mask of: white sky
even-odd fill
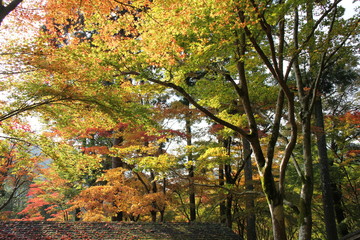
[[[355,9],[360,7],[360,0],[343,0],[341,3],[341,4],[345,9],[345,18],[348,18],[355,14]]]

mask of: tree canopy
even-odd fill
[[[358,51],[359,47],[359,12],[345,19],[341,0],[327,1],[275,1],[251,0],[239,1],[151,0],[68,1],[50,0],[38,5],[39,27],[29,42],[11,44],[2,50],[4,58],[11,60],[10,71],[5,68],[0,90],[8,96],[1,103],[2,152],[0,210],[7,212],[6,219],[72,221],[215,221],[224,223],[246,239],[317,239],[337,239],[359,227],[359,203],[357,181],[359,160],[359,96],[357,90],[359,86]],[[42,131],[34,131],[25,124],[29,117],[35,117],[43,126]],[[35,14],[20,16],[29,19]]]

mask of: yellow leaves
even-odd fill
[[[229,114],[227,110],[223,110],[225,111],[220,112],[218,116],[223,119],[227,121],[236,126],[242,127],[246,127],[247,125],[247,118],[245,114]]]
[[[84,180],[83,176],[93,174],[95,170],[100,169],[102,159],[97,155],[87,155],[74,148],[71,144],[65,143],[59,143],[51,142],[51,140],[43,138],[38,143],[41,148],[43,153],[46,157],[51,159],[52,161],[49,165],[53,172],[47,171],[44,172],[43,177],[45,179],[49,179],[54,177],[58,179],[58,181],[69,181],[74,188],[80,188],[82,185]]]
[[[210,158],[226,158],[228,157],[226,151],[227,150],[223,147],[211,147],[213,148],[208,148],[199,158],[199,160],[204,160]]]
[[[159,149],[158,145],[154,145],[150,144],[150,146],[132,145],[123,148],[121,147],[115,147],[110,149],[113,156],[121,157],[127,163],[136,165],[136,169],[139,170],[150,169],[159,172],[164,172],[172,166],[174,166],[176,162],[176,158],[172,155],[164,153],[159,154]]]
[[[205,150],[205,152],[200,155],[197,162],[196,167],[200,169],[205,169],[217,167],[220,164],[229,163],[231,159],[226,150],[224,147],[210,147]]]
[[[42,161],[37,157],[33,156],[32,150],[33,150],[30,146],[6,141],[7,140],[0,140],[0,189],[6,186],[7,190],[13,191],[11,189],[15,188],[19,188],[21,183],[28,180],[31,181],[33,177],[38,169],[38,164]],[[13,135],[14,139],[19,136]]]
[[[221,96],[217,95],[212,98],[210,99],[201,99],[199,102],[200,104],[209,106],[213,108],[218,109],[221,105]]]
[[[106,170],[104,175],[97,180],[100,181],[107,181],[110,186],[113,186],[125,184],[125,179],[124,175],[127,170],[123,168],[114,168],[112,169]]]
[[[149,156],[141,158],[136,160],[137,165],[139,169],[150,169],[160,173],[164,173],[165,172],[176,164],[176,160],[175,156],[168,154],[162,154],[158,156]]]

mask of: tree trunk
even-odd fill
[[[245,180],[246,190],[251,192],[254,188],[252,183],[253,181],[252,173],[251,154],[251,148],[249,142],[244,138],[242,138],[243,148],[243,152],[245,164],[244,169]],[[254,201],[252,197],[247,197],[246,202],[246,211],[248,215],[247,214],[246,223],[246,229],[247,239],[250,240],[255,240],[257,239],[256,230],[256,218],[254,210]]]
[[[155,179],[155,172],[151,170],[150,172],[151,180],[151,192],[153,193],[157,193],[158,191],[157,185],[157,181]],[[155,209],[151,211],[152,222],[156,222],[157,218],[157,213],[156,209],[158,209],[158,207],[156,201],[152,202],[152,204],[153,208]]]
[[[111,161],[112,165],[111,167],[114,168],[120,167],[124,167],[124,164],[121,158],[119,157],[112,157]],[[115,146],[120,145],[123,141],[122,137],[118,137],[118,138],[113,139],[113,146]]]
[[[226,225],[230,228],[232,228],[233,218],[232,214],[233,196],[233,194],[231,189],[227,191],[226,201],[225,208],[225,213]],[[230,164],[225,164],[224,167],[225,179],[227,184],[230,185],[235,185],[237,177],[232,175],[232,169]],[[229,157],[231,156],[231,150],[232,138],[230,137],[223,141],[223,143]]]
[[[156,222],[157,218],[157,212],[155,211],[150,211],[152,222]]]
[[[321,96],[318,96],[315,103],[315,123],[318,128],[316,133],[317,141],[317,145],[319,157],[321,178],[322,196],[323,204],[324,218],[326,229],[326,235],[328,240],[338,240],[337,229],[335,218],[334,205],[333,195],[331,187],[331,179],[329,171],[329,164],[327,152],[325,131],[324,126],[323,114],[322,109]]]
[[[160,213],[160,222],[164,222],[165,210],[161,210],[159,211]]]
[[[159,210],[160,214],[160,222],[164,222],[165,210],[165,206],[161,206],[163,207]],[[162,191],[164,195],[165,198],[166,194],[166,178],[163,178],[163,182]]]
[[[341,237],[345,236],[345,235],[349,234],[349,232],[347,224],[344,222],[345,218],[344,210],[342,204],[342,193],[340,187],[337,186],[336,183],[332,183],[332,189],[334,204],[335,213],[337,222],[338,223],[339,233]]]
[[[226,223],[226,209],[225,200],[221,200],[220,203],[220,222],[222,223]],[[220,186],[224,186],[225,183],[224,170],[223,164],[219,164],[219,184]]]
[[[196,219],[196,202],[195,195],[194,176],[194,166],[191,165],[188,170],[189,184],[189,203],[190,217],[190,221],[195,221]],[[186,132],[187,146],[191,146],[192,145],[191,126],[191,122],[190,117],[191,119],[191,114],[190,112],[186,114]],[[187,157],[189,162],[193,161],[193,157],[191,152],[190,150]]]
[[[116,222],[121,221],[123,221],[123,212],[120,212],[116,213],[116,215],[111,217],[111,221],[118,221]]]
[[[273,236],[275,240],[287,240],[284,215],[283,196],[278,189],[275,183],[274,177],[272,173],[272,166],[268,164],[265,160],[261,147],[258,141],[253,141],[255,142],[250,142],[258,165],[258,169],[260,176],[263,191],[266,197],[271,215],[273,231]]]
[[[112,157],[111,161],[112,165],[112,168],[124,167],[124,164],[121,158],[119,157]],[[111,217],[111,221],[123,221],[123,212],[117,212],[116,215]],[[122,143],[123,140],[122,137],[118,137],[118,138],[113,139],[113,146],[116,146]]]
[[[275,240],[286,240],[287,238],[286,234],[285,221],[284,216],[283,197],[277,189],[275,184],[274,177],[272,173],[272,169],[266,165],[261,173],[261,181],[263,190],[267,199],[268,204],[270,211],[272,222],[273,232],[273,236]],[[256,152],[253,147],[254,152]]]
[[[6,16],[16,8],[23,0],[11,0],[6,7],[3,3],[3,1],[0,2],[0,25]]]
[[[228,227],[232,229],[232,222],[233,224],[232,213],[233,197],[231,193],[228,193],[228,194],[226,198],[226,224]]]
[[[300,194],[300,201],[299,206],[300,210],[299,223],[299,240],[307,240],[311,239],[312,227],[312,214],[311,209],[313,190],[313,167],[311,151],[311,134],[310,121],[311,119],[309,115],[308,116],[304,116],[302,124],[303,142],[303,147],[304,169],[304,178]]]
[[[275,205],[274,203],[269,203],[269,206],[271,215],[273,230],[273,235],[275,240],[287,240],[285,228],[284,213],[284,209],[283,204],[279,204]]]
[[[196,219],[196,202],[195,195],[194,178],[194,168],[192,165],[189,169],[189,194],[190,212],[190,221],[195,221]]]
[[[74,220],[76,221],[80,221],[81,220],[78,215],[79,215],[80,211],[81,212],[80,208],[76,208],[74,214]]]

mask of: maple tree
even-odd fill
[[[161,201],[162,191],[158,191],[159,188],[155,174],[163,172],[174,158],[162,152],[161,143],[172,134],[177,134],[173,131],[158,131],[153,127],[146,131],[146,125],[140,126],[138,122],[144,123],[143,119],[137,119],[130,124],[126,123],[118,123],[113,111],[103,113],[102,121],[97,121],[98,108],[87,108],[83,109],[81,100],[75,111],[67,110],[67,116],[61,114],[68,105],[52,106],[45,106],[40,110],[45,118],[51,118],[52,124],[58,126],[49,133],[44,133],[50,142],[53,137],[65,140],[63,147],[72,146],[64,156],[64,150],[43,146],[42,151],[55,162],[48,167],[57,171],[50,175],[45,173],[53,173],[44,169],[44,174],[40,176],[40,183],[34,186],[42,190],[38,192],[35,191],[29,203],[37,204],[43,202],[39,206],[31,204],[21,214],[39,213],[38,208],[50,205],[47,209],[55,212],[61,210],[55,219],[68,219],[70,210],[65,207],[70,199],[79,194],[78,200],[87,193],[96,194],[96,190],[108,188],[115,190],[119,187],[109,180],[109,185],[97,186],[94,180],[89,183],[89,178],[97,179],[95,172],[89,172],[83,167],[91,162],[91,156],[102,158],[102,166],[98,165],[94,168],[100,174],[107,166],[112,165],[116,174],[121,174],[121,171],[115,171],[119,164],[133,173],[137,181],[127,180],[127,184],[134,182],[135,186],[129,186],[128,191],[135,194],[131,199],[129,195],[128,207],[130,203],[136,203],[135,199],[141,199],[141,195],[136,195],[136,192],[146,192],[145,196],[152,205],[144,208],[149,210],[154,220],[157,212],[163,213],[165,205]],[[86,212],[82,219],[106,219],[106,216],[111,216],[115,213],[107,211],[102,218],[96,214],[92,217],[94,212],[86,206]],[[119,209],[135,220],[140,213],[143,214],[147,211],[134,210],[135,213],[126,210]],[[55,181],[59,182],[59,186],[54,189],[52,185],[47,184]],[[78,185],[80,180],[87,183],[78,189],[74,184]],[[131,119],[131,116],[118,112],[117,115]],[[106,201],[107,195],[101,195],[98,201]],[[80,206],[80,199],[76,202],[71,202],[75,206]],[[92,124],[92,128],[84,128],[84,124]],[[72,193],[68,191],[74,187],[79,190]],[[116,104],[115,96],[112,96],[112,104]],[[85,185],[88,189],[80,191]],[[83,205],[88,202],[83,198]],[[107,180],[99,180],[99,182],[107,182]],[[83,114],[90,116],[85,119]],[[122,139],[117,142],[112,139]],[[78,167],[74,168],[74,162],[76,163]],[[36,219],[30,216],[29,220]],[[84,161],[78,159],[89,159]],[[135,185],[141,183],[140,187]],[[70,156],[71,151],[75,151]],[[85,158],[87,154],[90,158]],[[108,163],[112,158],[112,163]],[[121,201],[116,198],[116,202]]]
[[[60,137],[59,132],[51,133],[47,133],[48,137],[39,137],[37,144],[41,151],[43,160],[42,165],[35,177],[28,193],[28,205],[19,214],[23,220],[45,220],[47,219],[68,221],[71,218],[70,213],[67,209],[69,208],[68,201],[78,194],[83,188],[88,186],[96,178],[96,174],[101,174],[97,171],[101,166],[102,158],[98,155],[83,154],[80,148],[72,146],[73,142],[53,142],[53,137]]]
[[[297,51],[299,39],[295,39],[295,51],[291,57],[290,65],[284,74],[283,69],[283,55],[285,34],[280,35],[279,46],[279,54],[275,49],[273,36],[270,31],[270,24],[266,21],[274,21],[274,18],[266,20],[265,10],[250,2],[245,12],[241,8],[247,5],[232,6],[239,15],[237,20],[230,19],[244,28],[244,32],[238,34],[240,38],[234,39],[238,45],[237,53],[239,58],[246,54],[245,41],[246,35],[257,52],[275,79],[281,87],[279,98],[277,116],[275,120],[275,126],[267,155],[268,160],[266,160],[260,145],[256,121],[254,117],[246,89],[247,85],[245,74],[245,63],[241,61],[237,65],[241,84],[239,87],[231,76],[231,71],[214,68],[220,72],[222,76],[233,84],[243,102],[252,133],[251,135],[242,129],[216,116],[197,102],[188,92],[185,86],[179,85],[183,71],[181,63],[184,57],[187,61],[185,66],[189,66],[193,69],[200,65],[196,57],[201,50],[194,49],[191,40],[180,37],[188,35],[188,33],[177,29],[180,25],[186,31],[192,30],[191,19],[187,19],[187,24],[185,29],[184,22],[181,18],[173,19],[168,6],[163,9],[160,5],[152,6],[149,11],[155,16],[161,12],[161,17],[153,21],[149,20],[141,25],[146,29],[141,35],[143,41],[138,41],[140,46],[144,46],[138,55],[137,62],[143,54],[148,64],[167,69],[169,82],[160,80],[163,74],[144,71],[136,65],[132,66],[130,61],[126,61],[124,68],[132,70],[122,72],[144,78],[151,82],[175,89],[182,94],[196,107],[218,122],[238,132],[248,139],[252,145],[263,179],[264,189],[269,201],[269,206],[273,215],[274,234],[277,239],[286,238],[282,209],[285,168],[295,145],[297,133],[296,129],[294,96],[286,83],[286,79],[289,75],[292,65],[299,55]],[[308,209],[311,205],[312,185],[312,164],[309,139],[310,130],[309,126],[312,106],[307,104],[308,99],[305,102],[303,125],[305,137],[304,145],[306,162],[305,163],[305,180],[303,184],[302,200],[300,204],[301,215],[304,219],[300,229],[301,238],[308,238],[311,233],[311,213]],[[292,127],[292,136],[281,164],[282,168],[280,180],[280,191],[277,190],[272,173],[272,164],[273,152],[279,131],[277,126],[280,122],[284,98],[288,101],[288,119]],[[246,24],[262,27],[271,48],[272,60],[269,60],[258,40],[253,37],[251,29]],[[307,45],[311,39],[315,30],[321,21],[325,17],[336,7],[337,3],[335,3],[323,12],[323,16],[308,33],[302,33],[307,35],[301,44]],[[158,27],[165,24],[171,19],[172,29],[162,33],[161,39],[150,31],[154,26]],[[191,11],[195,11],[199,15],[202,9],[209,9],[198,4],[187,9],[183,4],[181,11],[190,11],[186,15],[192,17]],[[153,49],[154,41],[162,45],[163,49]],[[217,24],[218,29],[214,29],[222,39],[220,31],[227,33]],[[202,61],[200,67],[205,67],[204,61],[209,60],[201,53]],[[317,83],[309,85],[310,92],[317,89]],[[279,21],[281,31],[286,30],[283,21]],[[224,12],[233,11],[227,6],[222,6]],[[299,86],[298,90],[304,97],[303,86]],[[203,49],[207,46],[211,47],[213,45],[204,43],[201,47]],[[226,43],[221,44],[217,42],[216,47],[222,46],[227,47]],[[208,51],[212,54],[210,62],[214,59],[214,51]],[[209,17],[208,12],[204,12],[203,18]],[[170,7],[177,9],[177,4],[173,3]],[[134,42],[132,38],[122,42]],[[211,26],[210,20],[204,23]],[[256,22],[247,22],[254,18]],[[306,100],[312,96],[307,94]],[[186,59],[186,53],[191,57]],[[296,82],[301,83],[300,77]],[[104,37],[100,41],[107,41]],[[199,23],[195,18],[194,23]],[[109,29],[114,26],[109,24]],[[176,29],[180,32],[173,32]],[[200,39],[205,39],[202,35]],[[128,60],[126,56],[122,58]],[[253,5],[253,9],[249,7]]]
[[[358,31],[358,16],[347,20],[342,19],[340,1],[327,2],[309,1],[296,2],[290,1],[269,2],[265,1],[156,1],[72,1],[46,1],[46,22],[40,39],[28,49],[32,54],[20,56],[20,60],[35,68],[35,72],[13,86],[16,91],[15,112],[22,99],[33,97],[42,101],[34,108],[49,124],[57,126],[51,130],[75,150],[80,145],[75,154],[92,157],[101,156],[104,162],[111,161],[113,169],[107,170],[98,166],[97,170],[104,173],[93,186],[88,185],[73,195],[62,195],[63,204],[73,205],[70,209],[87,209],[77,213],[85,220],[107,220],[121,213],[133,220],[146,215],[155,222],[157,211],[164,217],[165,209],[181,205],[180,212],[190,221],[202,219],[218,203],[219,218],[230,227],[237,223],[239,234],[243,225],[254,226],[254,217],[245,225],[237,215],[243,207],[250,212],[257,206],[263,206],[265,199],[246,198],[246,206],[241,203],[241,189],[246,188],[248,193],[261,186],[271,215],[273,238],[286,239],[298,234],[300,239],[308,239],[320,233],[313,233],[313,209],[317,183],[313,168],[315,157],[312,147],[313,111],[328,72],[347,50],[355,50]],[[37,194],[42,199],[47,199],[40,207],[50,203],[52,193],[58,194],[85,177],[69,170],[73,163],[57,165],[62,157],[55,154],[52,158],[57,175],[51,175],[52,170],[47,171],[48,177],[56,176],[60,185],[55,192],[44,183],[32,186],[41,189]],[[164,147],[175,132],[162,129],[161,124],[174,116],[185,119],[185,130],[182,136],[187,145],[183,151],[177,150],[177,154],[166,153]],[[213,140],[204,144],[196,142],[192,124],[195,113],[214,127],[208,134]],[[343,145],[344,155],[351,163],[358,153]],[[337,239],[336,228],[326,221],[328,239]],[[177,110],[168,108],[168,101],[174,103],[179,94],[186,105],[177,104]],[[267,215],[258,214],[256,223],[267,225]],[[350,123],[356,112],[344,114],[343,123]],[[250,163],[248,142],[251,146],[255,168]],[[286,219],[294,226],[297,219],[299,226],[297,230],[286,226]],[[263,232],[257,231],[258,236],[265,236],[270,232],[267,227]],[[344,136],[351,133],[340,123]],[[255,226],[246,230],[250,239]],[[289,164],[293,155],[294,166]],[[331,206],[325,213],[333,212]],[[243,167],[246,177],[242,178]],[[291,188],[296,194],[288,193]],[[60,209],[66,209],[53,202]]]
[[[2,122],[1,127],[2,132],[0,138],[1,153],[0,164],[0,190],[1,194],[0,199],[0,211],[8,212],[9,214],[13,215],[16,210],[16,205],[22,205],[21,199],[26,191],[28,186],[32,181],[39,166],[41,159],[38,155],[34,153],[34,146],[30,143],[25,141],[23,137],[31,135],[29,126],[23,123],[19,119],[12,121]]]

